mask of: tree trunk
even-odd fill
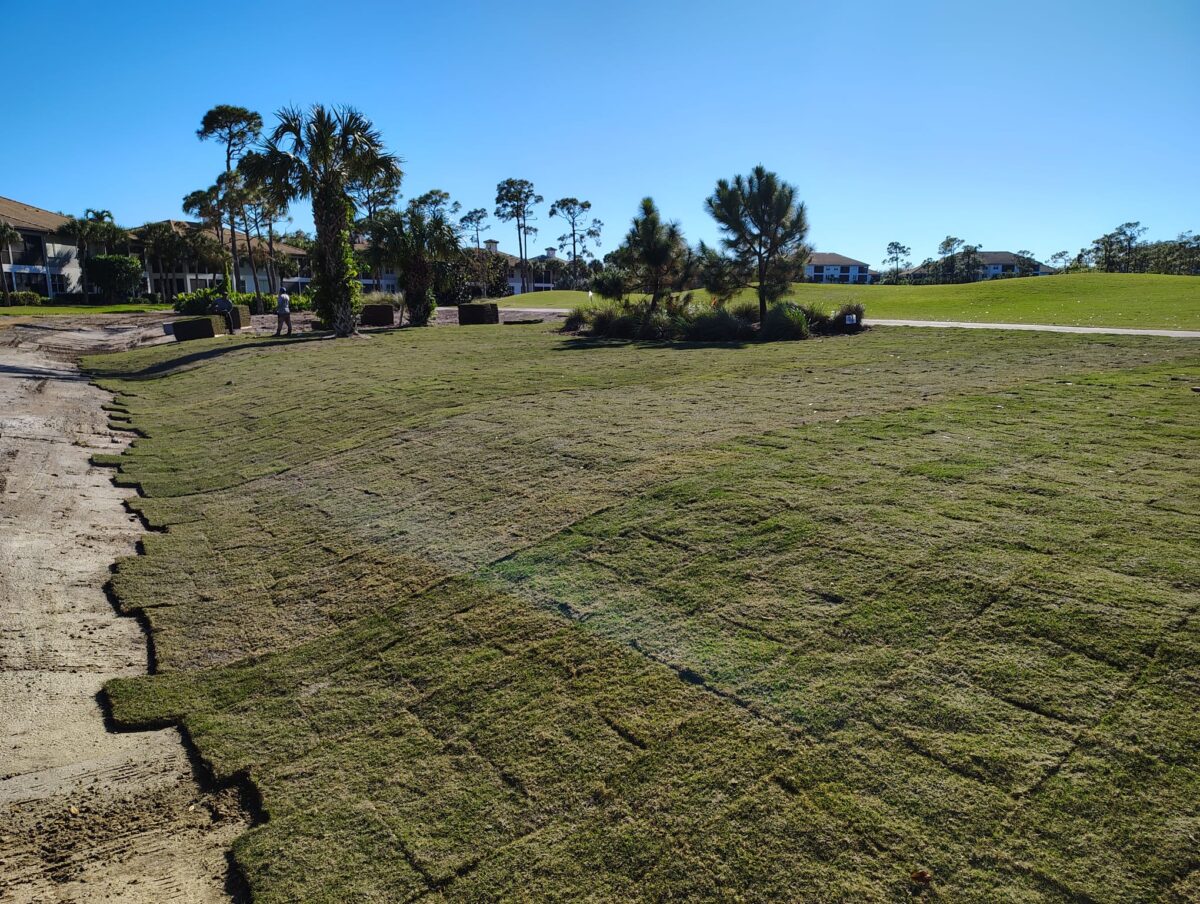
[[[518,232],[518,250],[519,264],[521,275],[521,281],[522,293],[527,292],[524,247],[524,234],[521,217],[517,216],[516,220]]]
[[[319,290],[324,296],[331,315],[335,334],[340,337],[350,336],[356,332],[352,307],[354,288],[351,284],[355,277],[350,268],[349,261],[352,253],[349,236],[349,216],[341,186],[324,186],[313,193],[314,221],[321,250]]]
[[[244,232],[246,236],[247,250],[247,256],[249,260],[251,269],[251,278],[254,289],[254,293],[256,297],[261,296],[257,272],[257,268],[252,243],[252,238],[250,234],[250,223],[247,216],[244,204],[242,208],[243,223],[245,228]]]
[[[759,319],[760,329],[765,325],[767,316],[767,300],[766,271],[766,261],[760,258],[758,269],[758,277]]]
[[[2,287],[6,305],[11,304],[11,297],[8,283],[9,277],[3,272],[3,268],[0,266],[0,287]],[[12,259],[11,245],[6,242],[5,249],[8,253],[10,269],[13,266]],[[0,264],[3,260],[2,255],[0,257]],[[13,277],[15,289],[15,273]]]
[[[232,285],[227,287],[227,291],[237,291],[237,282],[240,269],[237,248],[235,212],[232,202],[228,203],[229,214],[230,241],[232,268]],[[228,201],[232,185],[231,181],[232,175],[232,149],[227,143],[226,156],[226,200]]]
[[[268,291],[274,294],[273,282],[271,274],[271,264],[269,259],[270,251],[270,247],[268,244],[268,259],[265,263],[265,267],[268,284]],[[261,226],[261,216],[255,220],[255,228],[256,236],[260,242],[260,246],[264,244]]]
[[[272,294],[275,294],[279,289],[281,285],[278,275],[278,271],[275,254],[273,230],[273,219],[267,219],[267,243],[269,259],[268,267],[269,287]]]

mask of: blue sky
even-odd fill
[[[218,103],[242,104],[270,115],[284,104],[351,103],[371,117],[406,164],[405,196],[438,186],[469,207],[494,208],[495,183],[508,176],[531,179],[548,202],[563,195],[590,199],[606,226],[602,251],[616,245],[641,197],[651,194],[692,240],[717,237],[701,204],[716,180],[762,163],[796,185],[808,205],[814,246],[880,264],[888,240],[910,244],[915,261],[931,254],[947,232],[990,249],[1074,250],[1127,219],[1140,219],[1157,238],[1200,227],[1200,4],[1196,0],[957,2],[696,2],[515,3],[239,2],[65,2],[52,11],[35,3],[7,4],[3,19],[8,105],[0,148],[0,194],[59,211],[110,208],[126,226],[174,216],[184,193],[211,183],[222,164],[220,151],[193,135],[205,110]],[[535,249],[550,244],[561,228],[541,208]],[[489,235],[514,248],[513,227],[494,223]],[[296,209],[295,225],[310,229],[307,210]]]

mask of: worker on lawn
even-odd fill
[[[290,316],[290,298],[282,284],[278,293],[276,313],[277,315],[277,328],[275,336],[280,336],[283,327],[286,323],[287,329],[287,335],[290,336],[292,332],[292,326]]]
[[[212,313],[219,314],[225,319],[228,333],[232,334],[234,331],[233,319],[232,314],[233,306],[225,291],[221,290],[217,297],[212,303]]]

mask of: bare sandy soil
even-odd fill
[[[229,901],[231,892],[225,851],[247,823],[233,790],[203,791],[176,730],[123,734],[107,731],[98,695],[107,678],[147,671],[147,641],[136,621],[116,616],[103,589],[113,560],[134,552],[142,527],[121,505],[126,491],[112,487],[110,472],[88,464],[93,450],[114,451],[127,439],[107,429],[103,393],[88,384],[71,361],[81,351],[163,341],[160,321],[94,317],[7,325],[0,332],[0,902]]]

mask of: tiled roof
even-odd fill
[[[832,253],[812,252],[807,263],[817,266],[833,265],[840,266],[857,266],[863,268],[867,268],[868,264],[862,261],[852,259],[840,254]]]
[[[65,216],[0,196],[0,219],[19,229],[49,233],[57,231],[68,220]]]

